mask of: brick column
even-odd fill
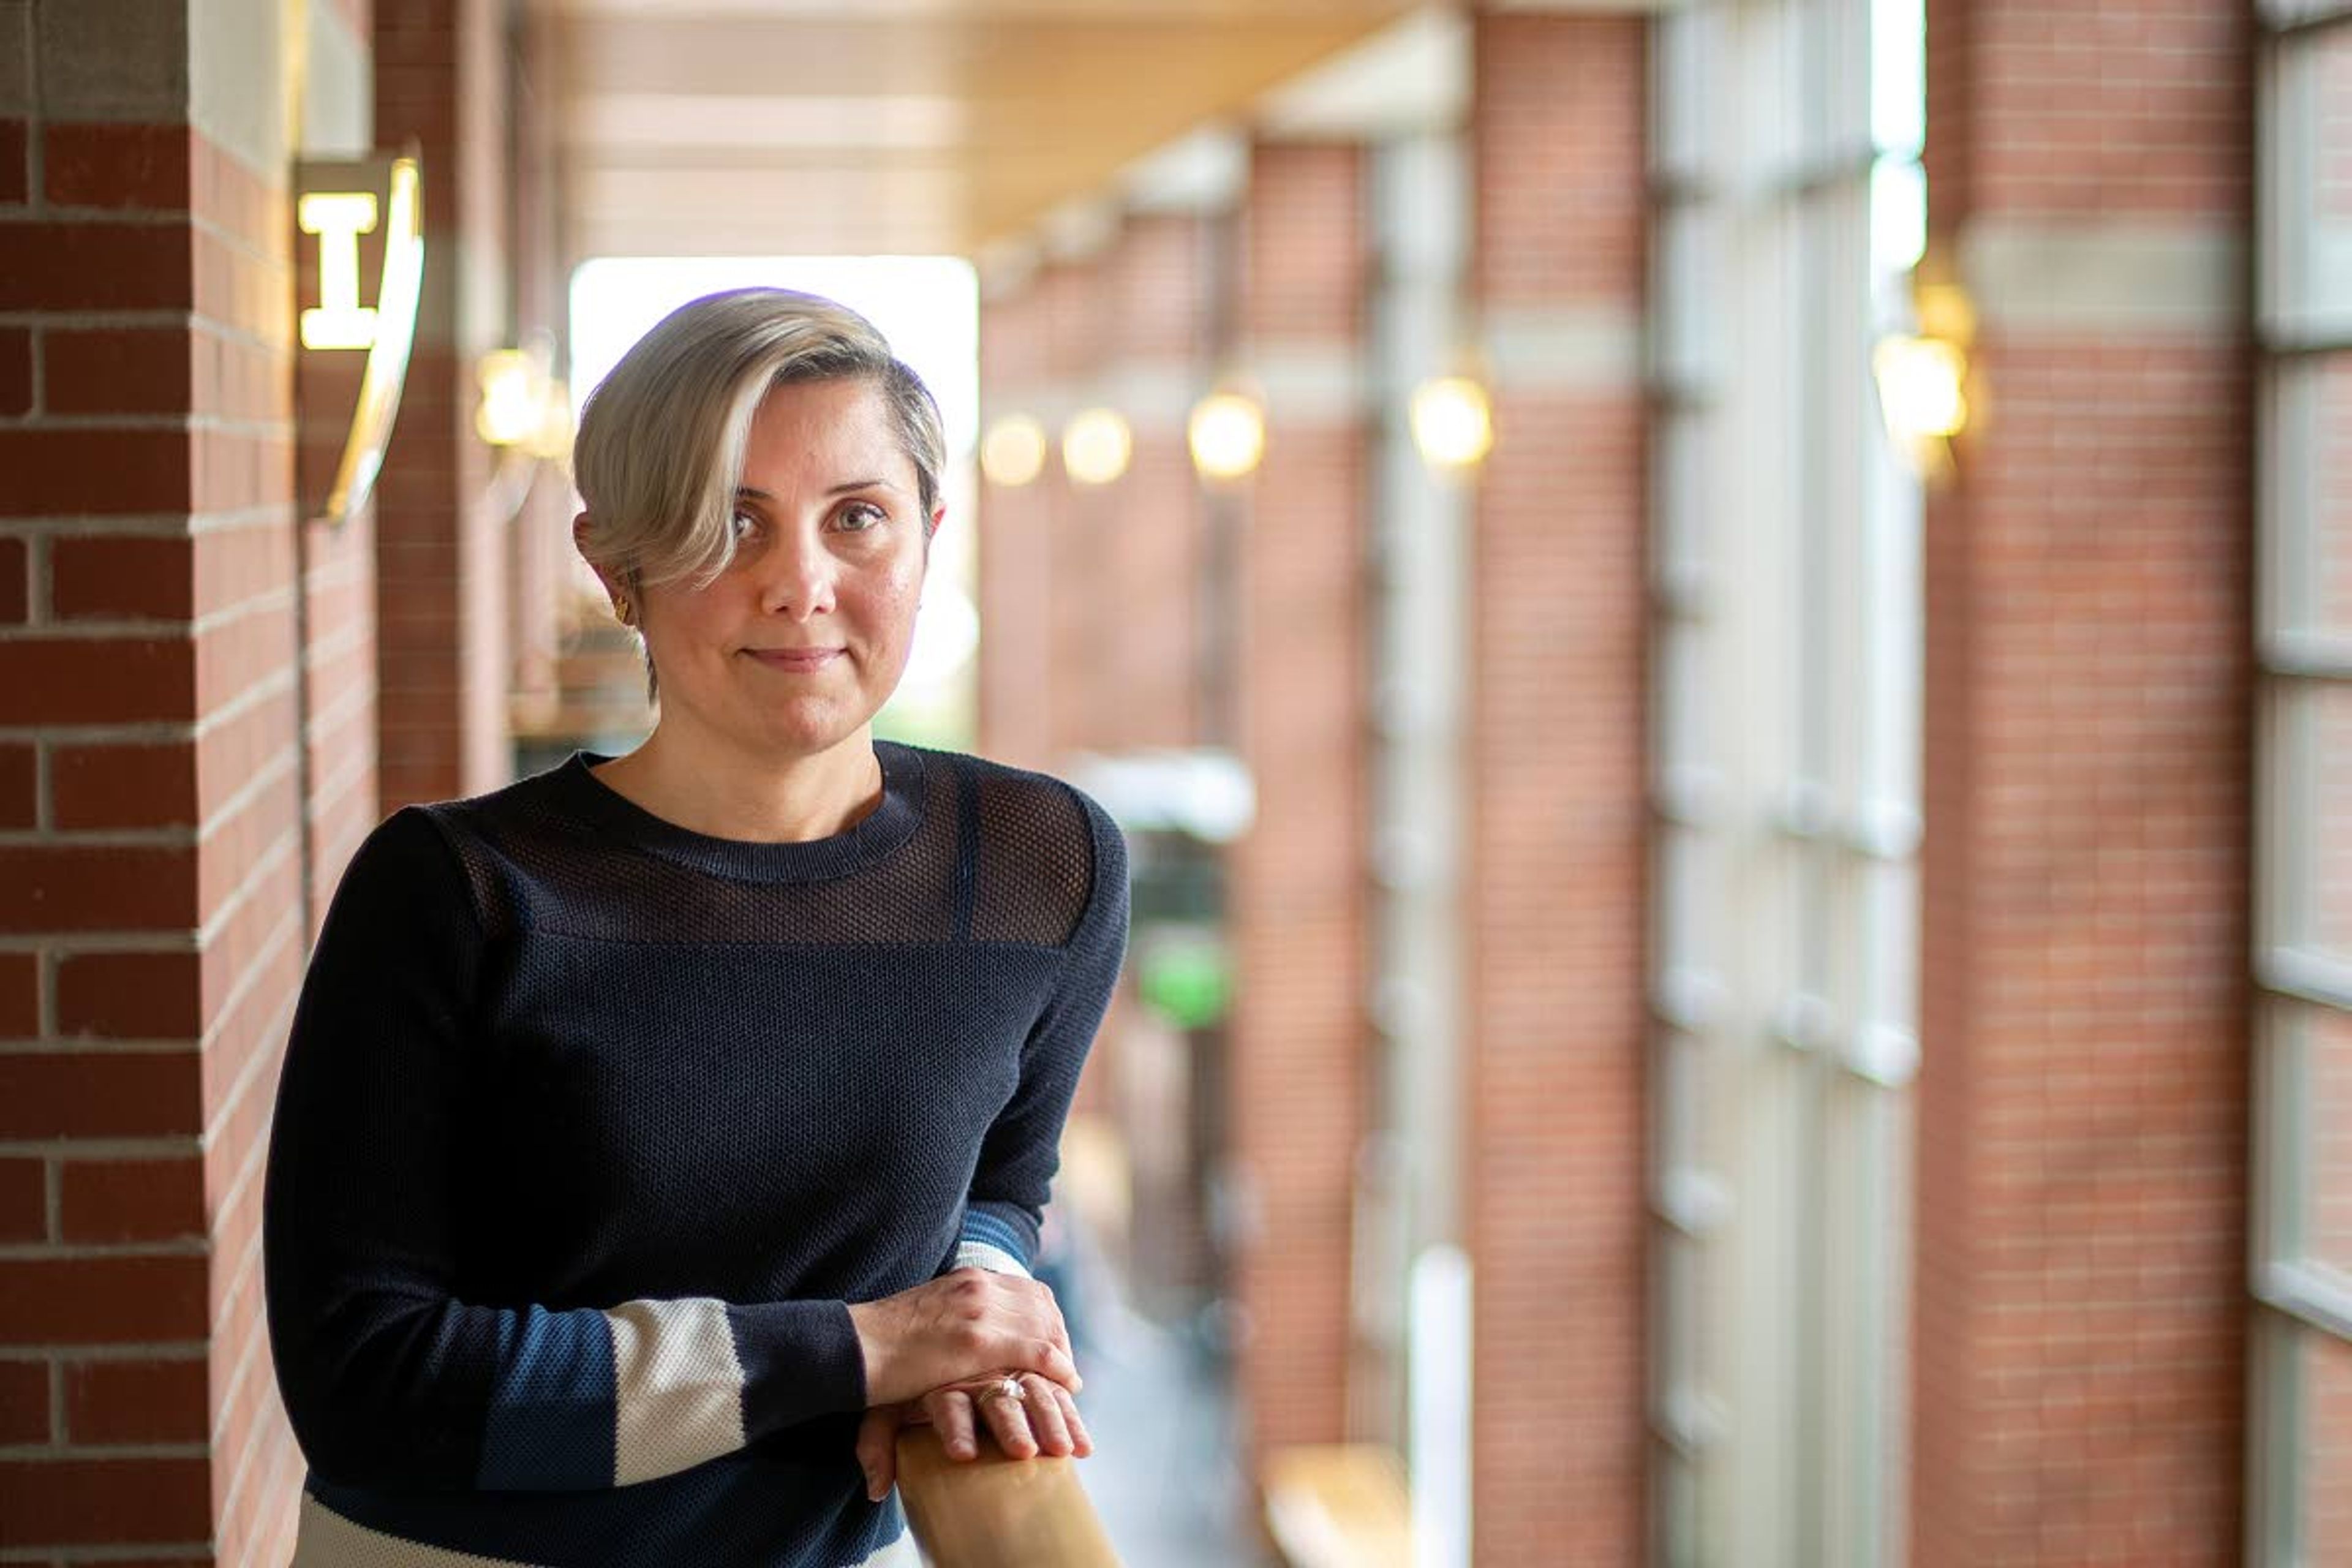
[[[1643,1556],[1643,1512],[1644,572],[1643,402],[1637,350],[1643,289],[1645,23],[1629,17],[1481,15],[1475,21],[1475,293],[1494,367],[1498,444],[1484,472],[1472,544],[1473,690],[1470,816],[1467,1189],[1475,1296],[1475,1550],[1479,1563],[1634,1563]]]
[[[1060,459],[1060,442],[1068,416],[1104,399],[1101,374],[1108,358],[1108,271],[1100,254],[1050,262],[1040,273],[1047,381],[1060,405],[1047,424],[1055,452],[1037,487],[1045,516],[1045,533],[1054,564],[1044,613],[1052,691],[1047,706],[1049,765],[1059,769],[1075,752],[1102,747],[1116,693],[1107,692],[1103,667],[1118,610],[1108,595],[1101,558],[1107,538],[1118,526],[1121,485],[1088,486],[1069,478]]]
[[[1237,1381],[1255,1455],[1280,1445],[1339,1441],[1346,1436],[1354,1183],[1365,1111],[1370,1031],[1366,1016],[1366,558],[1370,460],[1363,422],[1361,343],[1369,266],[1363,153],[1351,145],[1267,144],[1254,148],[1246,203],[1243,309],[1244,360],[1267,385],[1268,447],[1241,525],[1238,659],[1242,748],[1258,791],[1256,825],[1231,855],[1231,903],[1237,995],[1229,1031],[1230,1130],[1246,1197],[1234,1281],[1250,1329],[1238,1349]]]
[[[978,495],[978,608],[983,629],[979,677],[979,738],[982,753],[1021,766],[1045,768],[1052,764],[1054,681],[1050,612],[1055,563],[1050,529],[1053,487],[1058,484],[1058,457],[1049,451],[1044,470],[1027,485],[1008,488],[983,481]],[[1049,403],[1045,297],[1034,274],[1012,282],[994,277],[983,288],[980,331],[982,433],[998,417],[1024,413],[1045,425],[1049,443],[1057,437]]]
[[[298,61],[264,42],[224,55],[194,51],[185,0],[43,0],[0,9],[0,1545],[48,1562],[283,1563],[301,1465],[276,1396],[261,1317],[257,1201],[275,1070],[304,960],[303,873],[323,892],[373,812],[370,526],[303,530],[293,498],[294,232],[288,184],[294,142],[281,118]],[[365,110],[365,17],[321,2],[296,14],[312,39],[313,128],[350,153]],[[294,605],[310,594],[307,647]],[[305,680],[311,724],[298,731]]]
[[[506,521],[486,505],[494,457],[473,433],[478,355],[509,341],[512,330],[505,268],[510,247],[505,153],[509,94],[506,7],[490,0],[418,0],[380,9],[375,25],[377,141],[394,147],[413,137],[422,150],[426,177],[426,266],[415,351],[377,500],[383,788],[385,807],[479,792],[510,777],[506,708],[509,686]]]
[[[1200,488],[1190,458],[1185,426],[1190,405],[1207,383],[1208,225],[1198,216],[1170,214],[1130,217],[1107,259],[1112,306],[1108,323],[1113,385],[1133,426],[1136,448],[1100,546],[1118,606],[1112,635],[1102,647],[1103,713],[1109,729],[1097,742],[1118,750],[1189,747],[1199,740],[1200,657],[1195,639],[1200,606],[1203,542]]]
[[[1928,11],[1930,252],[1956,264],[1978,307],[1973,428],[1960,442],[1958,479],[1927,513],[1926,817],[1912,1542],[1915,1563],[2237,1563],[2241,1552],[2247,1197],[2250,434],[2244,237],[2250,230],[2251,22],[2242,7],[2117,7],[2071,0],[2027,11],[1964,0],[1933,0]]]

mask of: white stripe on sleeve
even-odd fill
[[[954,1268],[972,1267],[1001,1274],[1032,1278],[1027,1268],[1009,1252],[988,1243],[967,1239],[959,1242],[953,1263]]]
[[[616,1444],[614,1485],[626,1485],[667,1475],[743,1447],[743,1377],[725,1306],[714,1299],[629,1301],[604,1312],[612,1335],[615,1377]]]

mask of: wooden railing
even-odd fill
[[[1282,1447],[1267,1455],[1262,1474],[1267,1531],[1286,1568],[1410,1568],[1414,1556],[1409,1482],[1403,1464],[1393,1451],[1379,1445],[1353,1444]]]
[[[983,1438],[981,1457],[966,1461],[949,1460],[932,1426],[905,1427],[898,1442],[898,1487],[915,1537],[933,1568],[1118,1568],[1118,1560],[1078,1479],[1076,1460],[1057,1458],[1010,1458]]]

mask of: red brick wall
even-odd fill
[[[1020,766],[1048,767],[1052,764],[1054,681],[1050,609],[1055,564],[1050,531],[1053,488],[1058,486],[1058,457],[1049,454],[1045,471],[1027,486],[1010,488],[984,482],[977,497],[978,563],[977,600],[982,627],[978,698],[980,746],[984,753]],[[1034,284],[984,299],[981,315],[981,377],[983,425],[1014,413],[1043,416],[1034,396],[1047,383],[1044,295]]]
[[[1118,528],[1124,485],[1087,486],[1068,479],[1060,460],[1061,428],[1050,431],[1055,453],[1034,492],[1044,510],[1043,531],[1054,563],[1043,614],[1055,679],[1047,712],[1049,754],[1059,767],[1073,752],[1104,746],[1106,728],[1116,722],[1099,671],[1108,656],[1119,611],[1102,569],[1108,536]],[[1046,338],[1045,361],[1049,384],[1064,395],[1072,413],[1094,399],[1094,385],[1108,362],[1109,279],[1100,258],[1051,263],[1037,279]]]
[[[415,138],[424,156],[429,244],[416,345],[377,501],[382,784],[385,808],[489,789],[510,777],[505,708],[509,681],[506,522],[485,505],[493,458],[472,432],[478,395],[477,356],[510,340],[507,303],[470,294],[469,274],[503,279],[509,228],[505,161],[508,85],[504,7],[484,0],[422,0],[381,8],[375,25],[377,142],[391,147]]]
[[[515,73],[516,95],[510,108],[514,127],[515,166],[509,172],[514,318],[521,341],[538,334],[553,346],[568,338],[570,267],[561,236],[557,57],[561,23],[545,12],[531,11],[521,21],[523,57]],[[507,582],[511,633],[511,689],[518,700],[544,712],[558,700],[557,658],[564,626],[562,612],[580,568],[571,540],[574,497],[561,466],[543,467],[509,532]],[[559,345],[552,367],[560,374],[567,368]]]
[[[1346,1437],[1353,1182],[1364,1120],[1368,1069],[1366,808],[1368,447],[1360,412],[1292,410],[1276,399],[1269,412],[1268,448],[1242,521],[1238,650],[1243,751],[1257,786],[1257,821],[1230,858],[1236,999],[1229,1033],[1230,1129],[1250,1197],[1251,1224],[1234,1260],[1236,1292],[1251,1329],[1238,1353],[1238,1386],[1254,1449]],[[1255,148],[1245,212],[1243,320],[1247,348],[1345,363],[1360,350],[1369,259],[1363,153],[1354,147],[1278,144]]]
[[[1644,409],[1635,371],[1625,366],[1620,385],[1501,385],[1496,397],[1497,440],[1476,500],[1471,595],[1474,641],[1471,780],[1468,1202],[1475,1290],[1475,1551],[1479,1563],[1632,1563],[1643,1556],[1643,1467],[1644,617]],[[1475,172],[1475,289],[1493,331],[1516,311],[1637,321],[1643,291],[1645,24],[1637,18],[1481,15],[1475,24],[1473,132]]]
[[[1916,1563],[2071,1563],[2097,1552],[2147,1563],[2233,1563],[2241,1552],[2245,1307],[2251,421],[2247,331],[2238,321],[2109,333],[2016,327],[1990,300],[1972,362],[1983,418],[1962,441],[1957,483],[1930,500],[1927,527],[1926,817],[1912,1513]],[[1928,12],[1930,244],[1956,247],[1973,225],[2019,220],[2085,234],[2100,220],[2155,220],[2202,236],[2244,236],[2250,216],[2250,22],[2234,7],[2000,6],[1934,0]]]
[[[0,1237],[1,1509],[7,1547],[62,1561],[283,1562],[301,1464],[276,1400],[259,1306],[258,1195],[275,1071],[305,952],[303,877],[322,895],[373,811],[369,527],[306,531],[296,521],[292,457],[293,229],[287,180],[190,129],[183,106],[92,122],[74,87],[142,47],[168,72],[176,38],[169,16],[137,41],[75,37],[56,7],[35,20],[47,54],[28,121],[0,124]],[[294,602],[305,557],[312,636],[300,645]],[[298,734],[297,679],[307,680],[311,727]]]
[[[1114,636],[1107,639],[1098,704],[1106,742],[1123,749],[1188,746],[1199,740],[1197,705],[1201,669],[1195,637],[1202,572],[1201,504],[1181,409],[1138,411],[1131,473],[1119,490],[1102,545],[1120,605]],[[1170,215],[1131,218],[1105,262],[1112,302],[1109,346],[1111,362],[1160,385],[1206,384],[1207,237],[1199,217]]]

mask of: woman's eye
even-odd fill
[[[738,510],[732,515],[730,521],[730,531],[733,538],[739,542],[756,532],[760,526],[760,521],[756,514],[745,510]]]
[[[887,514],[881,509],[869,503],[856,503],[843,509],[840,514],[841,526],[849,531],[859,531],[877,527],[887,521]]]

